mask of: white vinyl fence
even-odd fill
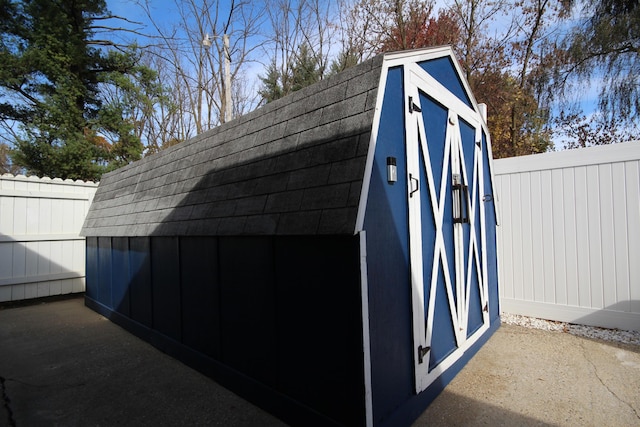
[[[12,301],[85,291],[85,239],[79,233],[98,184],[91,182],[19,176],[5,174],[0,177],[0,302]]]
[[[494,162],[500,224],[498,228],[500,289],[502,311],[562,321],[613,328],[640,330],[640,141],[498,160]]]

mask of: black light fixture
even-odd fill
[[[393,185],[397,180],[397,173],[396,158],[394,157],[387,157],[387,180],[389,184]]]

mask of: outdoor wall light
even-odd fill
[[[393,185],[397,180],[397,173],[396,158],[394,157],[387,157],[387,179],[389,184]]]

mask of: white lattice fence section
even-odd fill
[[[27,299],[85,291],[85,239],[79,233],[90,204],[97,187],[97,183],[80,181],[6,175],[0,176],[0,302]]]
[[[499,160],[495,162],[496,188],[499,204],[501,225],[498,229],[501,308],[504,312],[604,327],[640,330],[640,141],[604,146]]]

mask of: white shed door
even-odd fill
[[[409,235],[413,316],[414,358],[417,393],[425,389],[458,359],[489,327],[484,224],[482,156],[482,128],[480,115],[448,90],[416,64],[405,66],[406,97],[407,167],[409,202]]]

